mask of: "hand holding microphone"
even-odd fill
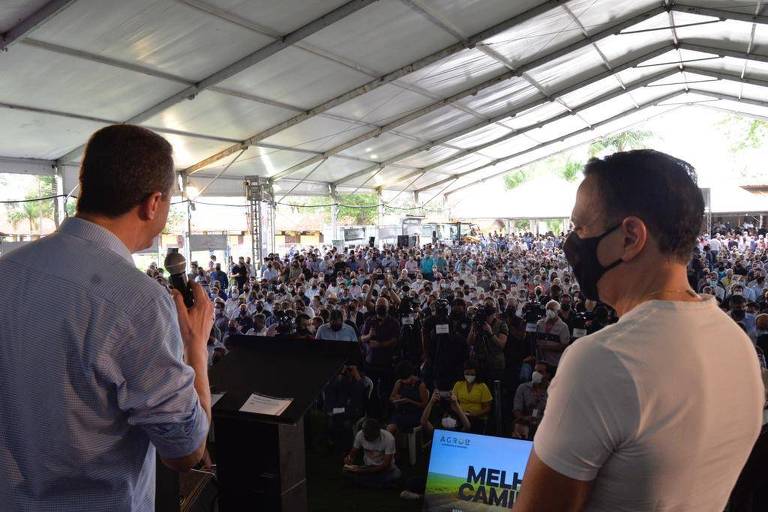
[[[169,252],[165,260],[165,267],[170,275],[170,281],[173,287],[172,295],[176,305],[180,330],[187,354],[187,359],[197,356],[202,357],[207,361],[207,343],[214,320],[212,303],[203,289],[199,284],[188,281],[186,271],[186,261],[183,255],[176,252]]]

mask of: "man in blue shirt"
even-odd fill
[[[81,168],[77,217],[66,220],[55,234],[0,257],[0,272],[16,276],[0,288],[0,431],[0,501],[2,510],[154,512],[155,450],[167,466],[185,472],[198,463],[204,454],[210,414],[206,347],[213,320],[212,305],[200,285],[192,283],[196,304],[187,310],[178,291],[172,297],[157,282],[134,267],[131,253],[147,247],[166,224],[174,178],[172,148],[163,138],[141,127],[122,125],[100,129],[89,141]],[[45,322],[40,321],[39,311],[45,311]]]
[[[432,257],[431,253],[427,252],[424,256],[421,261],[421,272],[424,279],[431,281],[434,279],[433,271],[434,261]]]
[[[330,312],[329,322],[320,326],[316,333],[315,339],[319,340],[334,341],[342,341],[357,342],[358,338],[354,328],[348,324],[344,322],[342,310],[335,309]]]

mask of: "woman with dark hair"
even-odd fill
[[[457,399],[459,405],[469,419],[472,425],[472,432],[481,433],[484,431],[488,415],[491,410],[491,406],[493,399],[490,391],[487,385],[483,382],[477,382],[477,364],[472,360],[468,360],[464,366],[464,380],[456,382],[453,388],[453,392]]]
[[[414,365],[409,361],[401,361],[396,368],[396,375],[398,379],[395,383],[390,398],[395,410],[390,419],[387,430],[394,435],[400,430],[409,430],[419,425],[423,409],[428,403],[429,395],[426,385],[416,374]]]

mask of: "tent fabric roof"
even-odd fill
[[[449,210],[451,218],[460,219],[569,219],[575,203],[579,183],[567,182],[552,176],[542,176],[522,184],[511,190],[506,190],[502,187],[484,191],[483,202],[469,201],[467,196],[452,201]],[[755,213],[768,213],[768,195],[761,195],[750,192],[737,185],[725,183],[710,189],[711,210],[712,214]]]
[[[685,0],[685,4],[667,0],[351,0],[279,0],[9,0],[0,3],[0,114],[0,172],[63,173],[66,192],[76,184],[77,165],[89,134],[108,123],[129,122],[144,125],[166,136],[174,147],[177,166],[197,186],[211,195],[242,194],[244,176],[269,176],[280,189],[298,195],[378,189],[450,194],[530,161],[626,127],[685,104],[707,101],[707,105],[764,117],[768,111],[768,7],[752,1]]]

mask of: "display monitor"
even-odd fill
[[[530,441],[441,430],[435,430],[432,445],[424,502],[424,511],[470,512],[475,511],[499,511],[511,509],[518,495],[532,446]]]

